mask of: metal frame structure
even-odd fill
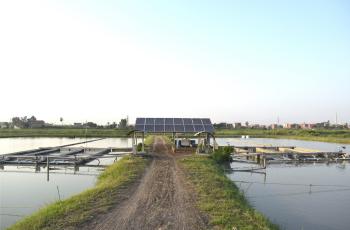
[[[215,139],[214,134],[215,130],[209,118],[137,118],[135,124],[135,129],[131,131],[128,135],[132,135],[132,139],[133,153],[137,153],[137,144],[138,134],[142,134],[142,153],[145,149],[144,144],[145,133],[154,134],[171,134],[174,141],[178,136],[178,134],[193,134],[193,137],[198,137],[198,141],[205,134],[206,152],[210,152],[210,138],[213,138],[215,144]]]

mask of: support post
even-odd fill
[[[133,133],[132,149],[132,154],[136,155],[135,154],[137,153],[137,149],[135,143],[135,134],[136,132]]]
[[[142,152],[145,152],[145,149],[144,146],[145,148],[144,143],[144,132],[142,132]]]
[[[209,153],[210,145],[210,136],[208,132],[206,135],[206,153]]]
[[[46,163],[47,169],[47,181],[49,181],[49,158],[47,155],[47,165]]]

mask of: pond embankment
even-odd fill
[[[108,168],[101,174],[95,187],[69,199],[52,204],[12,226],[10,229],[277,229],[277,227],[250,206],[233,182],[226,177],[224,171],[216,161],[208,156],[195,156],[191,154],[185,154],[173,153],[171,146],[164,138],[154,137],[151,148],[150,158],[146,158],[127,156]]]
[[[134,181],[141,177],[148,163],[148,160],[140,157],[133,157],[127,156],[107,168],[99,177],[95,187],[72,197],[68,199],[51,204],[35,213],[25,218],[9,228],[11,230],[23,229],[27,230],[42,229],[77,229],[89,222],[97,216],[107,212],[113,207],[126,198],[123,194],[130,186]]]
[[[311,130],[289,129],[267,130],[269,129],[216,129],[215,134],[216,138],[239,138],[243,135],[253,138],[266,138],[287,139],[291,139],[337,143],[350,144],[350,130],[337,130],[319,129]],[[99,138],[100,137],[108,138],[117,137],[127,137],[127,135],[130,130],[124,129],[96,128],[91,128],[87,129],[83,128],[67,128],[64,127],[60,128],[47,128],[25,129],[0,129],[0,138],[19,137],[66,137],[70,138],[83,137]]]
[[[210,220],[209,224],[214,227],[220,229],[278,229],[278,226],[273,224],[261,214],[251,207],[237,187],[225,174],[223,168],[208,156],[190,156],[178,160],[179,164],[184,170],[188,181],[193,185],[197,198],[197,204],[200,210],[208,215]]]

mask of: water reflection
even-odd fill
[[[51,165],[49,173],[49,181],[47,181],[47,167],[43,165],[32,166],[0,165],[0,229],[4,229],[24,217],[44,206],[60,199],[65,199],[84,190],[91,187],[95,184],[97,176],[105,167],[113,162],[116,158],[101,158],[90,162],[85,166],[76,167],[72,166],[59,166]],[[0,154],[8,153],[44,147],[50,147],[96,139],[94,138],[4,138],[0,140]],[[131,147],[131,139],[127,138],[108,138],[100,141],[78,145],[77,147],[105,148],[106,147]]]
[[[231,178],[246,196],[250,203],[274,222],[280,225],[282,229],[317,229],[321,230],[336,229],[336,230],[347,229],[350,224],[350,218],[348,218],[348,210],[350,206],[350,176],[349,163],[344,161],[337,163],[320,163],[316,162],[312,163],[274,164],[268,165],[265,171],[266,174],[246,172],[232,172],[227,174]],[[244,140],[227,138],[219,140],[222,144],[228,141],[232,145],[247,144],[251,145],[256,144],[293,145],[300,147],[318,149],[324,151],[336,151],[340,144],[291,140],[257,139]],[[233,162],[231,168],[245,167],[249,166],[249,164]],[[348,144],[346,149],[350,149]]]

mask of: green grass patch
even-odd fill
[[[153,135],[149,135],[147,136],[146,137],[144,143],[146,146],[150,146],[153,145],[155,138],[155,136]]]
[[[30,216],[27,217],[10,227],[9,230],[23,230],[50,229],[74,229],[92,219],[99,214],[106,212],[117,203],[118,194],[122,188],[126,186],[140,176],[143,172],[149,160],[139,157],[126,156],[114,164],[108,167],[99,177],[95,187],[81,193],[63,201],[56,202],[45,207]]]
[[[272,224],[267,218],[252,208],[234,183],[228,178],[226,176],[222,167],[209,157],[205,156],[189,156],[178,161],[183,169],[184,168],[186,175],[189,180],[193,185],[197,195],[197,203],[200,210],[209,215],[210,224],[215,228],[222,229],[257,230],[279,229],[277,225]]]
[[[35,129],[0,129],[0,137],[38,137],[72,137],[70,138],[79,137],[126,137],[129,130],[119,129],[94,129],[72,128],[39,128]]]
[[[350,130],[337,130],[319,129],[313,130],[291,129],[278,129],[274,130],[258,129],[220,129],[215,132],[216,137],[241,137],[241,135],[248,135],[253,138],[270,138],[289,139],[293,139],[315,141],[338,143],[350,144]]]

